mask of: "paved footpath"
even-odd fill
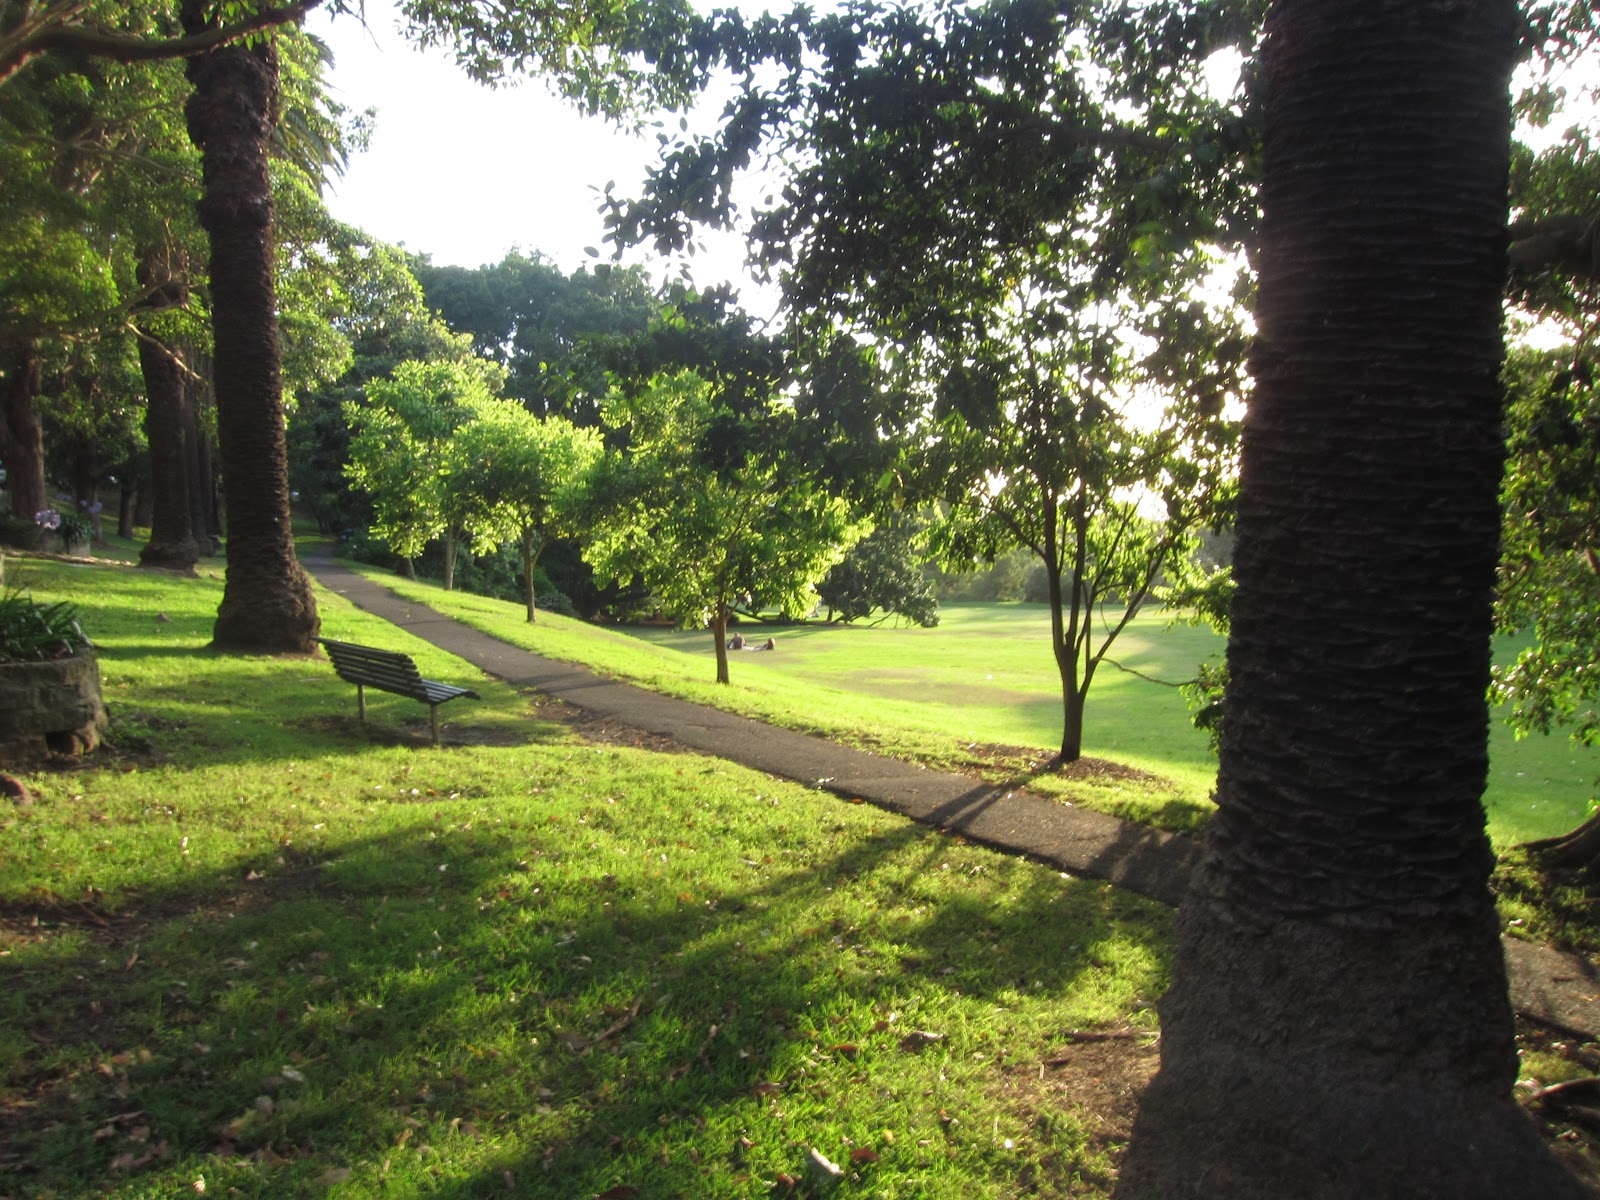
[[[517,687],[532,689],[619,722],[764,772],[874,805],[983,844],[1038,860],[1074,875],[1103,879],[1172,906],[1180,902],[1201,849],[1195,841],[1023,791],[931,770],[608,679],[574,664],[549,659],[510,645],[410,600],[326,558],[309,557],[304,564],[324,586],[364,609]],[[1506,939],[1514,1005],[1524,1015],[1600,1041],[1600,976],[1586,960],[1547,947]]]

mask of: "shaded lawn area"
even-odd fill
[[[34,802],[0,811],[0,1194],[128,1197],[204,1194],[256,1196],[766,1196],[805,1179],[813,1149],[845,1172],[835,1194],[912,1198],[1107,1194],[1135,1094],[1154,1062],[1149,1038],[1077,1042],[1074,1031],[1150,1032],[1167,968],[1167,909],[712,759],[583,742],[557,715],[324,592],[318,600],[342,635],[414,653],[425,675],[475,685],[486,698],[444,709],[445,746],[428,747],[425,706],[374,694],[366,727],[354,721],[354,696],[322,660],[221,658],[204,651],[221,583],[105,568],[28,565],[36,595],[76,599],[101,650],[116,753],[24,776]]]

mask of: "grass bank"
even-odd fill
[[[984,771],[996,779],[1027,775],[1059,746],[1061,705],[1043,605],[947,603],[938,628],[804,625],[754,629],[757,643],[771,633],[780,643],[777,652],[747,652],[733,656],[731,686],[715,686],[709,634],[662,627],[599,628],[549,614],[530,627],[516,605],[399,578],[373,568],[356,567],[407,597],[424,602],[514,644],[676,695],[947,769]],[[1216,763],[1177,690],[1139,676],[1171,681],[1186,679],[1202,659],[1219,660],[1224,649],[1218,636],[1153,612],[1139,615],[1116,644],[1113,657],[1128,671],[1107,664],[1096,677],[1086,716],[1085,752],[1144,771],[1145,777],[1029,778],[1028,787],[1131,819],[1192,833],[1210,811]],[[1491,835],[1500,846],[1563,832],[1584,819],[1593,793],[1595,762],[1561,736],[1516,739],[1497,712],[1491,723],[1491,775],[1485,802]],[[1508,659],[1517,647],[1505,642],[1497,650]]]

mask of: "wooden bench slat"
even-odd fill
[[[356,685],[363,718],[366,712],[360,689],[369,686],[429,704],[434,743],[438,743],[437,708],[439,704],[459,697],[480,698],[474,690],[423,679],[413,660],[403,653],[318,637],[318,641],[326,649],[336,672],[341,679]]]

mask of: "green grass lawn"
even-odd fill
[[[353,696],[322,659],[225,657],[206,651],[222,581],[209,565],[196,578],[30,560],[7,570],[44,600],[74,599],[99,646],[113,745],[83,762],[23,774],[33,801],[0,810],[0,1196],[129,1200],[199,1194],[251,1197],[694,1197],[834,1196],[926,1200],[1109,1195],[1137,1095],[1154,1064],[1152,1007],[1169,972],[1170,911],[1106,885],[1076,879],[716,759],[592,743],[575,735],[558,713],[323,591],[318,597],[329,633],[411,652],[427,676],[473,682],[485,698],[446,709],[445,746],[429,746],[423,705],[374,694],[366,726],[355,720]],[[783,660],[828,662],[827,640],[863,646],[892,630],[816,633],[810,650],[796,629],[762,667],[740,657],[754,707],[794,693],[845,701]],[[552,618],[538,637],[664,680],[707,665],[673,648]],[[1523,1074],[1544,1083],[1571,1068],[1564,1056],[1527,1057]],[[807,1182],[813,1154],[843,1170],[835,1186]],[[1092,1042],[1073,1035],[1107,1029],[1127,1037]]]
[[[941,766],[963,770],[985,761],[967,750],[970,744],[1024,747],[1036,758],[1049,755],[1060,741],[1059,680],[1049,653],[1048,612],[1040,605],[963,603],[944,604],[940,627],[743,626],[758,644],[770,633],[778,640],[778,651],[733,654],[729,688],[714,685],[713,646],[707,633],[658,626],[600,629],[547,614],[529,628],[516,605],[441,589],[362,567],[371,576],[514,643],[693,699]],[[1085,752],[1142,769],[1159,778],[1148,782],[1031,780],[1029,786],[1126,817],[1191,832],[1205,821],[1216,764],[1178,691],[1107,665],[1097,675],[1086,714]],[[1491,834],[1500,846],[1562,832],[1584,819],[1593,793],[1594,760],[1559,735],[1516,739],[1497,713],[1491,723],[1491,778],[1485,800]],[[1220,637],[1152,612],[1137,617],[1114,646],[1112,657],[1135,672],[1172,681],[1187,678],[1202,659],[1221,659]],[[1005,759],[1007,770],[1024,770],[1027,754]]]
[[[214,569],[194,580],[121,568],[9,563],[41,599],[74,599],[98,644],[115,748],[82,764],[25,774],[34,802],[0,811],[0,1194],[22,1197],[320,1196],[765,1197],[805,1178],[813,1149],[846,1172],[834,1194],[915,1199],[1107,1194],[1135,1089],[1154,1062],[1148,1039],[1070,1046],[1077,1029],[1149,1030],[1166,976],[1170,914],[1159,906],[713,759],[587,743],[508,688],[324,592],[318,597],[331,632],[408,651],[431,676],[472,681],[485,698],[446,709],[446,746],[428,746],[424,706],[375,694],[366,727],[355,721],[353,695],[322,659],[221,657],[205,650],[221,586]]]

